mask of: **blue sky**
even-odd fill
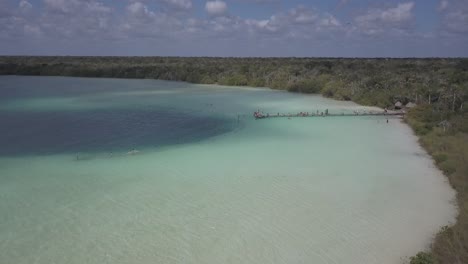
[[[468,57],[468,0],[309,0],[146,0],[0,0],[0,54],[7,55],[112,55],[135,56],[239,56],[282,57],[286,56],[307,57]]]

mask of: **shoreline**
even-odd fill
[[[433,151],[423,142],[424,138],[423,136],[417,133],[417,128],[406,115],[404,118],[400,119],[402,124],[406,125],[411,131],[415,137],[418,144],[430,158],[434,167],[440,171],[449,185],[455,192],[455,202],[456,206],[455,219],[454,223],[449,224],[451,228],[459,223],[458,218],[460,214],[460,209],[462,206],[458,198],[460,194],[457,190],[456,184],[452,182],[450,176],[437,162],[437,157]],[[56,75],[46,75],[50,77],[68,77],[106,79],[117,79],[140,80],[155,80],[171,82],[180,82],[201,85],[209,87],[217,85],[218,84],[204,84],[185,81],[179,81],[148,78],[128,78],[110,77],[66,76]],[[304,95],[309,95],[320,96],[339,101],[351,101],[357,105],[371,107],[383,110],[379,106],[362,104],[352,100],[341,100],[337,98],[325,96],[321,93],[313,93],[311,94],[298,91],[293,91],[283,90],[281,91]],[[250,88],[262,90],[263,89],[269,89],[278,91],[280,89],[276,89],[268,87],[253,87],[245,85],[228,85],[222,84],[218,86],[224,86],[227,88],[234,88],[236,87],[246,89],[244,88],[251,89]],[[431,246],[429,249],[434,250],[432,248],[438,237],[442,232],[446,232],[447,228],[442,226],[442,230],[435,234],[433,238],[430,242]],[[46,77],[43,75],[23,75],[0,75],[3,76],[33,76]]]

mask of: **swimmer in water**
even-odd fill
[[[139,151],[135,149],[130,150],[132,151],[127,152],[127,155],[134,155],[139,153]]]

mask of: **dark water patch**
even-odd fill
[[[111,110],[77,111],[51,112],[0,112],[0,156],[36,155],[66,153],[126,152],[131,150],[195,142],[231,131],[234,127],[232,120],[216,117],[209,117],[158,109],[159,110],[134,110],[130,109],[120,110]]]
[[[13,76],[0,76],[0,101],[7,101],[16,99],[33,98],[73,97],[91,95],[122,92],[123,93],[134,91],[183,90],[188,90],[189,85],[180,82],[176,82],[149,80],[110,79],[104,78],[87,78],[65,77]]]

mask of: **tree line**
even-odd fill
[[[385,107],[392,106],[397,100],[403,103],[412,102],[419,104],[436,104],[437,110],[463,110],[467,99],[468,59],[394,59],[296,58],[218,58],[206,57],[194,58],[172,57],[0,57],[0,74],[95,77],[126,78],[144,78],[190,82],[194,83],[262,87],[267,87],[305,93],[321,93],[326,96],[344,100],[351,100],[364,104]]]

